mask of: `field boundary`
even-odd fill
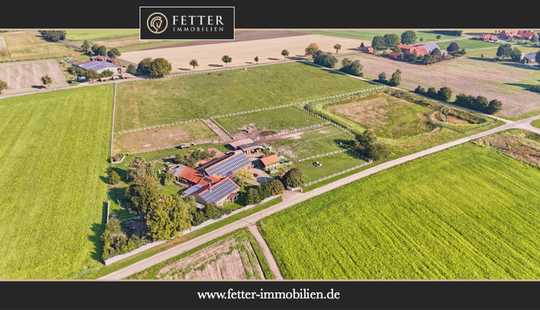
[[[327,100],[338,100],[362,94],[368,91],[373,91],[385,88],[385,86],[376,86],[372,88],[363,89],[345,93],[305,100],[297,102],[275,106],[255,109],[224,114],[209,116],[209,118],[214,120],[220,118],[232,117],[260,112],[280,109],[290,107],[298,106],[303,107],[307,105]],[[205,119],[199,118],[193,118],[195,119],[181,120],[169,123],[154,125],[143,127],[118,131],[117,134],[121,135],[127,133],[137,132],[147,130],[159,128],[175,126],[198,121],[202,121]]]

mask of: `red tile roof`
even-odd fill
[[[274,154],[267,156],[260,159],[261,163],[265,166],[269,166],[275,164],[279,161],[279,157],[275,154]]]

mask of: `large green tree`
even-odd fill
[[[284,185],[288,188],[295,188],[303,186],[304,182],[304,180],[302,172],[297,168],[292,168],[286,172],[282,178],[282,181]]]
[[[496,53],[496,56],[500,58],[510,58],[512,54],[512,46],[509,44],[504,44],[500,46],[499,46]]]
[[[401,43],[406,44],[412,44],[416,43],[417,38],[416,33],[415,31],[409,31],[411,30],[407,31],[406,31],[401,34]]]
[[[372,47],[376,50],[383,50],[387,48],[384,38],[381,36],[374,36],[372,40]]]
[[[398,35],[396,34],[385,34],[383,37],[385,45],[388,48],[393,48],[397,47],[400,42],[400,39]]]
[[[171,72],[172,68],[171,64],[166,59],[162,58],[157,58],[152,61],[150,68],[149,76],[153,78],[159,78],[163,77]]]

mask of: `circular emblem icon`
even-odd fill
[[[155,34],[159,34],[164,33],[168,26],[168,21],[166,16],[163,13],[159,12],[155,12],[151,14],[150,14],[147,19],[147,28],[151,33]]]

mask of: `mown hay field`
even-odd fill
[[[101,266],[97,260],[100,256],[99,236],[102,228],[103,204],[107,194],[107,188],[102,178],[106,171],[111,126],[112,86],[99,86],[5,99],[0,102],[0,182],[0,279],[55,279],[80,278],[87,270]]]
[[[330,192],[263,220],[260,225],[283,275],[290,279],[538,279],[540,275],[540,197],[537,185],[540,180],[540,170],[487,148],[466,144],[386,171]]]
[[[122,83],[118,86],[117,101],[117,113],[115,130],[119,131],[129,129],[169,123],[197,118],[203,118],[237,112],[294,103],[300,101],[365,89],[373,87],[370,83],[327,71],[301,63],[282,64],[263,66],[246,70],[235,70],[192,75],[156,80],[137,81],[126,83]]]

